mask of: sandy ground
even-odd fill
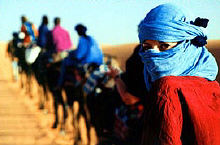
[[[33,89],[32,94],[33,92],[33,98],[31,98],[25,93],[24,89],[20,89],[20,84],[12,81],[10,61],[5,56],[5,44],[1,42],[0,47],[0,91],[0,145],[73,145],[73,129],[71,128],[70,121],[66,128],[66,135],[59,131],[59,125],[57,129],[51,129],[52,124],[54,119],[52,107],[49,106],[50,109],[48,113],[44,110],[39,110],[38,107],[37,91],[34,87],[36,86],[34,80],[32,83]]]

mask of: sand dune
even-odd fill
[[[207,46],[207,47],[209,50],[215,57],[217,61],[219,69],[220,69],[219,65],[220,67],[220,40],[209,40]],[[217,81],[220,82],[220,71],[218,72]]]

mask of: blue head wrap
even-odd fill
[[[218,67],[215,58],[208,51],[204,46],[200,47],[201,45],[195,45],[191,42],[199,42],[200,38],[206,38],[206,37],[201,28],[197,26],[190,23],[186,16],[180,8],[174,5],[170,4],[164,4],[158,6],[150,11],[145,18],[139,25],[138,29],[139,33],[139,38],[141,43],[147,40],[155,40],[165,42],[182,42],[173,48],[162,52],[156,52],[155,50],[151,49],[145,51],[143,50],[140,51],[140,55],[144,64],[144,74],[145,78],[146,86],[148,90],[151,88],[151,84],[156,80],[164,76],[199,76],[213,81],[216,77],[218,72]],[[207,44],[203,42],[202,44]]]

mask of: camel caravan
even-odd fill
[[[13,80],[20,83],[21,88],[32,98],[37,98],[38,102],[38,108],[54,115],[53,122],[51,128],[59,130],[63,135],[68,129],[68,122],[71,122],[74,145],[128,145],[173,144],[210,144],[211,141],[214,145],[220,143],[219,137],[220,133],[219,116],[220,112],[219,105],[219,77],[218,73],[219,53],[218,49],[206,49],[211,43],[207,45],[207,36],[203,33],[203,29],[207,27],[209,19],[197,17],[194,21],[187,22],[184,14],[179,8],[171,4],[163,4],[151,10],[141,22],[138,26],[138,36],[141,44],[133,44],[129,46],[129,50],[119,50],[109,45],[110,49],[101,49],[96,40],[91,36],[87,34],[87,27],[79,23],[74,28],[79,37],[78,46],[74,48],[68,31],[63,28],[59,17],[54,18],[54,26],[52,30],[48,29],[48,19],[46,15],[42,17],[42,23],[38,29],[24,16],[21,17],[21,30],[13,33],[13,38],[8,44],[7,52],[10,57],[13,70]],[[37,86],[38,93],[33,94],[33,86]]]
[[[50,31],[47,27],[48,21],[47,16],[43,16],[42,23],[38,30],[25,16],[21,16],[22,25],[21,30],[12,34],[12,39],[8,44],[7,52],[11,59],[13,74],[13,80],[20,84],[21,88],[24,89],[29,96],[38,100],[38,108],[45,112],[54,114],[53,123],[51,128],[60,130],[61,133],[65,134],[67,119],[71,120],[71,124],[73,128],[73,139],[75,145],[97,144],[101,145],[108,144],[135,144],[140,136],[141,123],[140,122],[143,112],[143,105],[140,99],[136,100],[131,103],[124,103],[115,85],[115,77],[112,77],[109,70],[113,68],[118,70],[122,75],[124,72],[117,60],[117,57],[109,53],[103,53],[96,41],[90,36],[86,34],[87,28],[81,24],[76,25],[75,29],[79,36],[79,42],[77,48],[73,49],[69,34],[64,28],[60,26],[61,21],[58,17],[54,19],[54,28]],[[37,87],[37,93],[33,93],[33,87]]]

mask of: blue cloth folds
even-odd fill
[[[97,43],[91,36],[87,36],[87,37],[82,36],[81,38],[80,36],[79,43],[77,49],[69,53],[69,57],[77,59],[77,62],[81,64],[91,63],[95,63],[99,65],[103,63],[103,56],[102,51],[99,47]]]
[[[164,42],[177,42],[185,40],[190,40],[196,37],[197,36],[205,36],[201,28],[199,27],[186,22],[178,21],[173,21],[175,22],[169,21],[149,21],[145,20],[140,23],[138,31],[139,31],[139,38],[141,43],[145,40],[156,40]]]
[[[36,39],[34,32],[32,28],[32,24],[29,22],[25,22],[24,24],[27,30],[28,35],[32,36],[31,37],[31,40],[33,41],[37,40]]]
[[[38,30],[39,34],[37,42],[38,46],[43,47],[41,48],[45,48],[47,43],[47,39],[49,31],[48,27],[46,26],[48,25],[42,24],[39,28]]]
[[[65,78],[66,68],[68,66],[82,66],[87,64],[91,64],[93,63],[97,65],[101,65],[103,62],[103,55],[102,51],[95,40],[90,36],[84,37],[85,36],[81,36],[79,40],[79,43],[77,49],[75,50],[70,51],[68,57],[65,58],[62,63],[61,68],[61,73],[58,82],[58,86],[62,86],[63,83]]]
[[[184,13],[183,10],[176,6],[171,4],[163,4],[153,9],[149,12],[145,18],[139,25],[139,38],[141,43],[147,40],[154,40],[166,42],[181,42],[175,47],[165,51],[158,52],[153,49],[145,50],[141,49],[140,54],[141,58],[144,63],[144,74],[146,86],[148,90],[150,90],[152,83],[156,80],[162,77],[167,76],[197,76],[205,78],[212,81],[216,78],[218,71],[218,67],[215,59],[209,51],[204,47],[199,47],[192,44],[191,40],[199,36],[206,37],[201,28],[190,23],[190,21],[187,21],[187,17]]]

